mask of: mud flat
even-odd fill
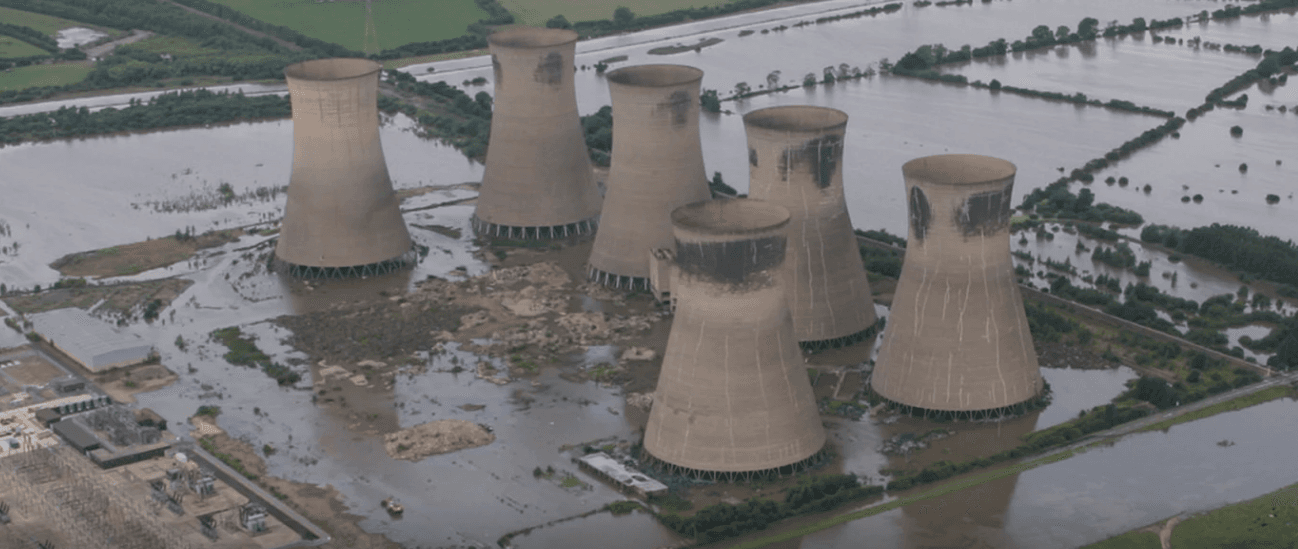
[[[463,420],[450,419],[428,422],[384,436],[384,446],[389,455],[395,459],[418,461],[426,457],[489,444],[495,440],[495,436],[485,428],[477,424]]]
[[[164,309],[194,282],[179,277],[143,282],[123,283],[107,285],[83,285],[45,290],[41,292],[5,296],[4,301],[18,313],[33,314],[68,307],[87,309],[94,307],[97,313],[110,313],[129,321],[149,303],[158,300],[158,310]]]
[[[203,249],[217,247],[237,240],[244,234],[240,229],[211,232],[181,239],[171,236],[124,245],[66,255],[49,265],[65,276],[82,277],[86,276],[98,278],[131,275],[187,260]]]

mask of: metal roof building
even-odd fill
[[[91,316],[86,311],[75,308],[63,308],[31,316],[35,331],[49,343],[89,370],[95,372],[142,362],[153,352],[154,347],[135,335],[119,333],[108,324]]]

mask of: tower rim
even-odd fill
[[[646,88],[656,88],[681,86],[701,82],[705,72],[695,67],[676,64],[645,64],[620,68],[609,72],[605,78],[611,83],[629,87]]]
[[[733,199],[729,200],[707,200],[679,207],[672,212],[671,219],[675,227],[697,234],[713,236],[746,235],[770,232],[783,228],[790,222],[791,214],[786,208],[764,201],[748,199]]]
[[[303,61],[289,65],[283,71],[286,77],[297,80],[330,82],[365,77],[377,73],[382,70],[382,65],[372,60],[360,58],[328,58]]]
[[[744,115],[743,122],[746,126],[769,130],[792,132],[818,133],[845,128],[849,117],[844,111],[827,107],[803,105],[787,105],[764,108],[752,111]]]
[[[928,156],[914,159],[904,164],[902,168],[905,179],[916,179],[932,185],[955,186],[975,186],[1003,181],[1016,175],[1017,168],[1013,163],[1003,159],[975,154],[947,154]]]
[[[562,46],[575,42],[579,39],[579,35],[575,31],[564,29],[554,29],[531,27],[516,27],[496,32],[486,37],[489,45],[501,47],[521,49],[531,49],[550,48]]]

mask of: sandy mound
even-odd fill
[[[420,460],[425,457],[489,444],[495,440],[495,436],[484,428],[471,422],[451,419],[428,422],[414,427],[386,435],[384,443],[387,452],[392,458],[414,461]]]

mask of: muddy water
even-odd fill
[[[1265,494],[1287,484],[1298,472],[1298,463],[1277,458],[1298,451],[1298,438],[1277,436],[1298,420],[1298,405],[1288,398],[1174,427],[1165,432],[1153,432],[1130,436],[1115,444],[980,486],[981,491],[960,492],[925,501],[928,510],[912,505],[812,534],[789,547],[816,549],[860,547],[860,540],[869,539],[877,547],[1045,548],[1081,546],[1176,514],[1206,510]],[[1226,438],[1237,444],[1222,448],[1215,443]]]
[[[1262,364],[1266,364],[1267,359],[1274,353],[1258,353],[1240,345],[1239,341],[1242,336],[1247,336],[1254,340],[1262,339],[1271,333],[1275,326],[1262,324],[1254,324],[1246,326],[1226,329],[1222,331],[1229,339],[1228,347],[1232,347],[1239,346],[1244,349],[1244,357],[1250,357]]]
[[[0,186],[5,187],[6,199],[0,203],[0,219],[7,222],[13,234],[2,238],[6,246],[15,240],[21,246],[17,255],[0,255],[0,279],[22,287],[53,282],[58,274],[45,265],[64,254],[161,237],[193,225],[198,231],[234,227],[280,218],[286,194],[281,192],[275,200],[232,206],[219,206],[191,211],[159,212],[149,204],[182,205],[198,197],[212,201],[220,183],[229,183],[237,195],[258,188],[286,185],[292,169],[292,121],[283,120],[196,129],[88,138],[49,143],[33,143],[0,149]],[[395,189],[434,185],[452,185],[480,178],[481,166],[470,162],[455,149],[418,138],[412,131],[415,122],[403,115],[390,118],[380,131]],[[435,193],[411,202],[411,206],[469,196],[460,191]],[[430,210],[414,213],[414,223],[435,224],[443,213]],[[437,243],[448,238],[432,232],[415,229],[418,239]]]
[[[1274,88],[1254,86],[1242,91],[1251,97],[1246,109],[1217,109],[1183,126],[1180,139],[1167,139],[1104,171],[1095,174],[1096,182],[1091,185],[1098,202],[1106,202],[1141,212],[1147,222],[1185,227],[1201,226],[1213,223],[1242,224],[1256,229],[1263,234],[1288,239],[1298,239],[1298,225],[1292,222],[1298,211],[1292,183],[1298,176],[1298,150],[1292,146],[1292,134],[1298,127],[1298,114],[1292,111],[1298,104],[1298,88],[1291,76],[1290,84]],[[1109,176],[1130,178],[1130,185],[1126,188],[1099,183]],[[1291,112],[1265,111],[1265,105],[1287,105]],[[1245,132],[1240,138],[1230,136],[1230,127],[1240,125]],[[1203,195],[1202,203],[1180,201],[1182,196]],[[1281,197],[1277,204],[1266,203],[1268,193]],[[1237,170],[1241,162],[1249,166],[1246,174]],[[1146,183],[1152,187],[1150,193],[1142,192]]]
[[[1006,85],[1071,94],[1078,92],[1099,100],[1120,99],[1151,107],[1183,113],[1187,109],[1199,105],[1208,91],[1256,65],[1261,56],[1228,53],[1155,43],[1148,34],[1099,39],[1091,43],[1014,53],[1006,56],[944,66],[942,71],[964,75],[971,81],[996,79]],[[1298,19],[1288,19],[1281,27],[1298,26]]]

